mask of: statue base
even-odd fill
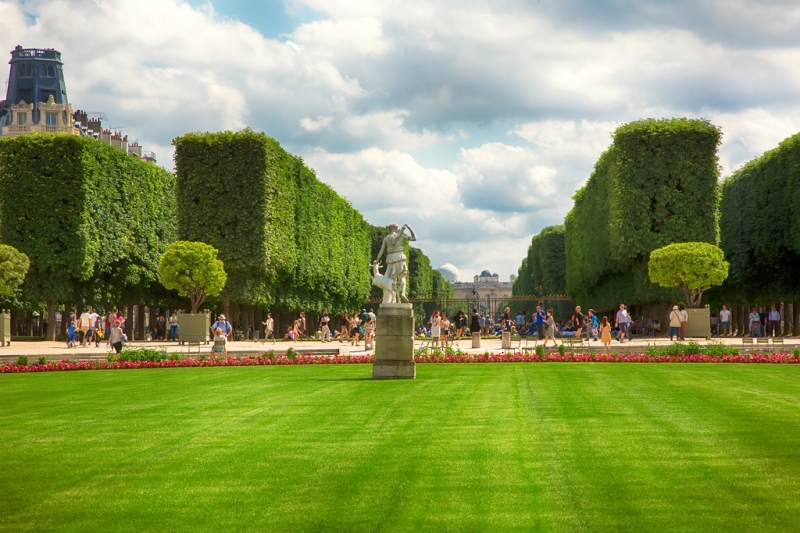
[[[416,364],[413,359],[414,349],[413,331],[414,327],[413,308],[411,303],[397,303],[393,304],[382,304],[379,309],[376,323],[375,360],[373,364],[373,379],[414,379],[416,375]]]

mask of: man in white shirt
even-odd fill
[[[730,315],[730,311],[726,307],[726,305],[722,305],[722,309],[719,313],[719,321],[721,325],[721,335],[727,336],[729,331]]]
[[[93,327],[94,323],[90,311],[84,311],[80,316],[80,330],[82,333],[81,346],[85,348],[86,342],[87,332]]]

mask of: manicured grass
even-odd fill
[[[419,365],[417,381],[369,381],[371,365],[282,367],[200,368],[0,375],[0,530],[164,531],[495,530],[600,531],[798,531],[800,520],[800,367],[784,365],[510,364]]]

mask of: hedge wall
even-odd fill
[[[707,120],[673,119],[647,119],[623,125],[616,130],[611,148],[602,155],[586,185],[576,193],[574,206],[565,219],[566,233],[567,291],[579,304],[609,310],[622,301],[628,304],[642,304],[676,297],[674,291],[663,289],[650,283],[647,273],[647,262],[650,251],[674,242],[718,242],[718,164],[717,151],[721,136],[720,130]]]
[[[565,275],[566,267],[565,244],[565,226],[548,226],[538,234],[533,237],[528,249],[528,253],[518,272],[518,276],[512,288],[512,295],[553,295],[566,293],[566,282]]]
[[[748,304],[755,302],[772,302],[786,298],[800,298],[800,195],[800,133],[780,142],[778,147],[747,163],[723,182],[720,206],[721,246],[730,264],[729,277],[719,290],[715,290],[713,294],[726,299],[729,305]]]
[[[370,293],[370,229],[361,216],[351,205],[318,179],[302,160],[284,151],[276,140],[247,129],[239,132],[205,133],[187,134],[174,140],[178,191],[178,232],[181,239],[204,241],[216,247],[228,273],[228,282],[220,298],[236,302],[287,311],[330,309],[334,312],[359,306]]]
[[[159,256],[175,239],[175,179],[171,173],[157,166],[129,156],[125,152],[89,138],[59,134],[13,136],[0,140],[0,242],[16,247],[31,259],[31,267],[22,288],[27,299],[112,301],[119,302],[129,293],[157,285],[157,269]]]

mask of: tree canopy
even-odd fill
[[[176,290],[180,296],[189,297],[191,304],[191,313],[197,313],[200,307],[208,296],[217,296],[224,288],[227,278],[223,262],[217,258],[218,250],[207,244],[200,242],[177,241],[163,254],[159,262],[158,274],[162,284],[169,290]]]
[[[13,296],[14,292],[23,282],[30,266],[30,262],[27,256],[11,246],[5,245],[0,245],[0,296]]]
[[[678,288],[684,293],[688,307],[694,308],[699,306],[703,293],[711,287],[721,285],[728,275],[729,263],[724,260],[724,252],[718,247],[711,244],[699,242],[690,242],[673,244],[651,251],[648,267],[650,278],[652,282],[667,288]]]

